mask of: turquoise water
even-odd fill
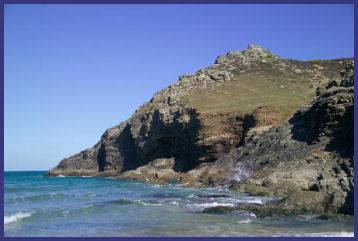
[[[183,188],[178,185],[157,185],[134,181],[105,178],[85,177],[44,177],[45,172],[5,172],[5,211],[4,224],[5,236],[170,236],[349,236],[353,235],[353,218],[344,221],[322,220],[305,216],[287,219],[258,219],[253,215],[248,213],[237,215],[217,215],[200,213],[206,207],[221,205],[231,206],[244,202],[264,203],[270,198],[251,197],[221,189],[193,189]]]

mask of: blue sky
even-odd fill
[[[105,129],[115,125],[129,117],[139,105],[146,101],[157,91],[175,81],[180,74],[193,72],[201,68],[212,64],[216,57],[229,51],[243,49],[250,43],[259,44],[286,58],[301,59],[328,59],[353,56],[353,5],[5,5],[5,14],[5,170],[44,170],[54,167],[62,158],[76,153],[95,144]]]

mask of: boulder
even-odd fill
[[[136,169],[123,172],[119,177],[120,178],[128,178],[132,179],[149,181],[154,182],[167,182],[171,181],[176,180],[180,177],[180,173],[178,173],[173,170],[175,163],[175,162],[174,158],[169,159],[161,158],[160,159],[156,159],[150,162],[146,165],[139,167]]]

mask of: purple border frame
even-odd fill
[[[1,117],[0,122],[1,126],[0,131],[1,139],[0,152],[1,156],[0,171],[0,192],[1,196],[0,200],[0,223],[0,240],[33,241],[41,240],[45,241],[56,240],[61,240],[80,241],[85,240],[98,241],[102,240],[113,241],[124,240],[122,241],[139,240],[146,240],[150,241],[159,240],[170,240],[174,241],[185,240],[223,240],[270,240],[284,239],[297,240],[321,240],[325,239],[338,240],[356,239],[354,238],[334,238],[312,237],[294,237],[290,238],[280,237],[276,238],[266,237],[229,237],[225,238],[207,237],[118,237],[63,237],[57,238],[43,237],[37,238],[15,237],[4,237],[4,219],[1,218],[4,216],[4,5],[7,4],[354,4],[354,43],[355,79],[358,79],[357,63],[358,49],[358,24],[358,0],[220,0],[132,0],[45,0],[0,0],[0,86],[1,94],[0,107]],[[356,167],[357,162],[356,158],[358,149],[357,137],[357,128],[358,108],[356,104],[358,95],[356,90],[354,96],[354,164]],[[354,236],[358,238],[357,211],[355,207],[354,212]],[[358,196],[356,184],[356,180],[354,180],[355,184],[354,193],[354,200],[357,200]],[[356,168],[353,175],[356,177],[358,173]],[[355,89],[357,89],[357,81],[354,82]]]
[[[39,3],[48,4],[353,4],[357,2],[357,0],[1,0],[0,4],[41,4]]]

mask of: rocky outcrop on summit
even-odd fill
[[[187,94],[196,90],[203,89],[214,86],[218,83],[227,82],[231,81],[235,76],[235,70],[248,68],[251,66],[255,66],[261,63],[271,62],[280,58],[276,55],[272,54],[268,49],[253,45],[249,45],[247,49],[240,52],[236,51],[230,52],[225,55],[219,56],[215,61],[214,65],[200,70],[193,74],[182,74],[177,82],[162,90],[155,94],[153,98],[149,102],[159,102],[169,104],[174,104],[183,101],[182,98]]]
[[[220,56],[215,60],[215,64],[223,64],[228,65],[229,63],[233,63],[237,61],[239,61],[241,65],[245,66],[249,66],[253,64],[258,61],[261,62],[268,62],[280,59],[281,58],[277,55],[273,54],[267,49],[260,46],[250,44],[247,49],[240,52],[241,51],[232,51],[227,53],[226,55]]]
[[[49,175],[100,175],[130,178],[161,182],[175,180],[194,185],[210,185],[214,183],[226,183],[231,178],[226,174],[232,174],[232,169],[226,167],[234,167],[238,171],[234,173],[237,178],[250,172],[236,166],[238,154],[240,160],[244,157],[251,161],[254,155],[236,153],[237,148],[254,153],[255,148],[249,146],[257,138],[263,138],[262,133],[281,124],[302,105],[313,99],[314,87],[322,87],[330,81],[338,78],[339,72],[350,60],[346,59],[323,61],[298,61],[281,58],[262,47],[252,45],[240,52],[232,52],[218,57],[213,65],[200,70],[193,74],[180,76],[178,81],[155,94],[152,99],[140,106],[129,119],[105,131],[100,140],[96,145],[73,156],[64,159],[54,168],[49,171]],[[292,155],[299,154],[299,148],[310,143],[302,141],[292,147]],[[274,163],[274,161],[257,159],[253,163]],[[267,153],[278,158],[282,155],[279,151]],[[341,87],[332,83],[333,87],[327,91],[335,89],[339,92]],[[331,135],[342,135],[337,131]],[[260,153],[266,151],[257,147]],[[263,164],[253,164],[253,168]],[[331,142],[332,149],[337,145]],[[262,143],[262,148],[269,144]],[[341,85],[349,85],[347,81]],[[294,125],[288,122],[287,126]]]

